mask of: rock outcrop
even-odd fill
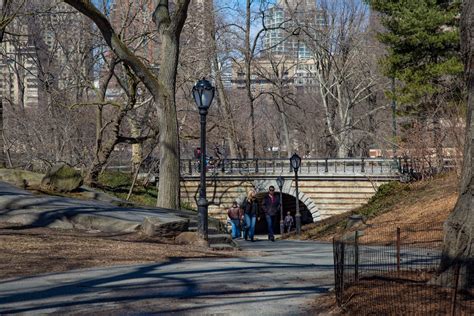
[[[41,181],[41,185],[42,189],[54,191],[59,192],[70,192],[78,189],[83,183],[83,179],[79,171],[68,165],[64,164],[57,164],[50,168],[47,173]]]

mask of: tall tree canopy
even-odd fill
[[[388,54],[383,61],[386,75],[396,78],[405,83],[398,93],[400,102],[408,105],[407,112],[421,113],[432,110],[438,96],[444,95],[444,100],[459,96],[458,90],[451,84],[454,79],[462,77],[463,67],[459,52],[459,21],[460,1],[432,0],[366,0],[370,5],[372,9],[381,13],[381,21],[385,31],[379,34],[380,41],[388,46]]]

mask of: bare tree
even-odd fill
[[[179,178],[180,180],[178,126],[175,98],[177,68],[179,53],[179,39],[187,16],[187,12],[190,0],[176,0],[173,10],[167,0],[160,0],[153,13],[153,19],[161,40],[161,58],[159,72],[157,76],[129,49],[116,33],[106,15],[96,8],[90,1],[82,0],[63,0],[91,19],[99,29],[104,39],[115,55],[127,65],[147,88],[153,97],[157,108],[160,132],[159,141],[160,169],[160,178],[158,190],[157,206],[175,209],[179,207]]]
[[[320,2],[324,20],[323,26],[319,25],[317,29],[303,22],[299,22],[297,16],[293,16],[297,22],[302,41],[311,49],[316,63],[315,74],[319,88],[320,100],[324,111],[327,131],[337,146],[337,157],[346,157],[354,154],[354,130],[367,116],[372,115],[378,111],[387,107],[387,105],[381,105],[360,116],[356,116],[357,110],[374,93],[375,77],[370,70],[371,66],[366,57],[365,47],[366,7],[358,1],[324,1]]]
[[[217,94],[217,100],[220,112],[224,122],[224,129],[227,135],[226,139],[228,141],[230,153],[230,157],[237,158],[242,157],[242,150],[238,135],[236,122],[233,115],[232,107],[230,103],[228,94],[224,87],[223,76],[223,65],[226,61],[219,60],[219,53],[220,53],[217,42],[217,35],[218,27],[215,20],[216,13],[213,4],[213,0],[208,0],[210,6],[209,11],[213,15],[208,19],[210,33],[212,34],[211,39],[211,43],[213,58],[212,68],[215,78]],[[221,25],[221,29],[225,27]]]
[[[293,142],[290,138],[290,119],[291,107],[299,107],[296,100],[295,87],[297,72],[296,70],[299,65],[299,61],[288,57],[274,54],[265,54],[264,57],[265,62],[260,62],[255,65],[257,75],[268,83],[269,88],[261,92],[257,97],[269,97],[274,105],[279,117],[279,124],[283,142],[286,148],[287,155],[288,159],[293,154]],[[290,87],[290,82],[294,83]]]
[[[1,0],[0,5],[0,45],[3,41],[5,32],[7,27],[13,20],[18,12],[18,10],[22,8],[26,0],[21,1],[18,3],[13,4],[13,0]],[[0,98],[0,167],[6,167],[5,144],[4,130],[3,107],[3,100],[4,99]]]

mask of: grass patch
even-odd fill
[[[366,218],[371,218],[381,214],[390,210],[391,208],[402,200],[408,198],[411,192],[411,188],[409,184],[404,184],[396,181],[383,184],[379,187],[375,195],[370,199],[368,203],[355,210],[355,211],[350,214],[357,214],[362,215]]]
[[[101,185],[101,187],[105,192],[125,200],[128,194],[130,187],[132,183],[132,177],[129,173],[115,172],[107,171],[102,173],[99,177],[99,182]],[[150,206],[156,206],[157,194],[157,190],[155,186],[144,186],[139,183],[136,183],[131,196],[130,201],[138,204]]]

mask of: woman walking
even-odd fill
[[[259,206],[258,202],[256,198],[256,193],[254,190],[250,190],[247,195],[247,198],[243,202],[241,206],[243,210],[244,214],[245,227],[244,232],[244,236],[245,240],[249,240],[254,241],[255,226],[256,224],[257,216],[259,216]]]

